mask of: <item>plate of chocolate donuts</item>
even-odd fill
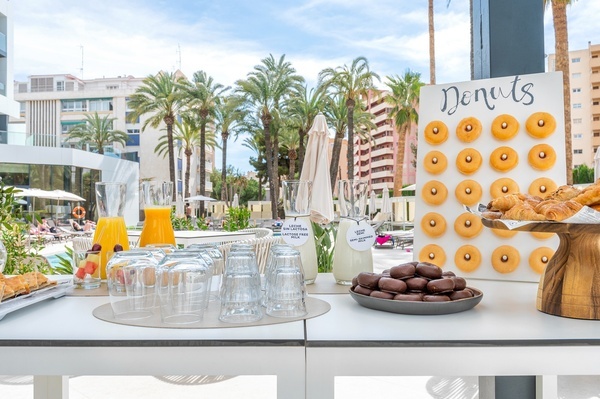
[[[351,297],[360,305],[372,309],[395,313],[422,315],[436,315],[456,313],[472,309],[484,298],[482,291],[468,286],[465,279],[456,275],[451,271],[445,272],[436,265],[426,262],[410,262],[395,266],[380,273],[361,273],[354,278],[350,292]]]

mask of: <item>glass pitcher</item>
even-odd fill
[[[97,204],[99,215],[99,219],[95,231],[93,239],[93,245],[100,245],[101,257],[101,279],[106,279],[106,265],[108,258],[108,253],[115,252],[115,246],[120,245],[122,250],[129,250],[129,243],[125,221],[123,217],[123,212],[125,204],[126,186],[124,183],[112,182],[96,182],[95,187]]]
[[[145,219],[139,242],[139,247],[144,247],[150,244],[176,244],[172,225],[170,217],[171,211],[171,202],[173,191],[173,182],[166,182],[146,181],[142,183],[142,197],[145,216]]]
[[[351,247],[347,239],[348,232],[352,225],[366,223],[365,216],[368,182],[359,180],[341,180],[339,183],[339,195],[340,213],[341,217],[337,234],[333,262],[333,273],[336,283],[343,285],[351,285],[353,277],[357,276],[361,272],[372,272],[373,268],[373,263],[371,250],[360,251]]]

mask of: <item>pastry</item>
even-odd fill
[[[437,294],[448,293],[454,290],[455,282],[451,279],[437,279],[429,281],[426,287],[426,291],[432,294]]]
[[[391,278],[386,277],[382,277],[379,281],[378,286],[381,291],[390,293],[394,294],[403,293],[407,290],[407,284],[402,280]]]
[[[493,169],[500,172],[506,172],[512,170],[518,163],[518,155],[516,151],[510,147],[506,146],[502,146],[497,148],[491,153],[490,158],[490,164]]]
[[[528,162],[534,169],[544,171],[552,168],[556,161],[556,153],[552,146],[545,144],[538,144],[531,148],[528,154]]]
[[[445,219],[441,214],[434,212],[429,212],[422,217],[421,224],[422,231],[430,237],[439,237],[445,233],[446,229],[446,223]]]
[[[514,137],[517,133],[519,129],[519,122],[512,116],[507,114],[503,114],[496,117],[492,123],[492,128],[491,128],[493,136],[500,140],[508,140]]]
[[[593,185],[589,186],[582,190],[578,195],[573,198],[573,201],[577,202],[583,205],[590,206],[600,203],[600,185]]]
[[[470,206],[475,205],[480,201],[482,194],[482,189],[480,184],[474,180],[468,180],[463,181],[458,184],[455,190],[455,195],[459,203]]]
[[[519,193],[519,186],[514,180],[510,178],[505,177],[496,180],[491,184],[490,188],[490,192],[491,198],[498,198],[508,194]]]
[[[425,290],[426,287],[429,280],[425,278],[421,277],[415,277],[404,280],[407,286],[408,291],[421,291]]]
[[[552,199],[562,201],[570,200],[578,196],[582,191],[578,188],[574,187],[570,185],[562,185],[553,191],[544,198],[547,199]]]
[[[394,294],[393,294],[386,292],[375,290],[371,292],[370,297],[375,297],[375,298],[392,300],[394,298]]]
[[[434,295],[424,295],[423,298],[423,302],[447,302],[451,301],[451,300],[448,295],[438,294]]]
[[[395,300],[408,301],[416,301],[420,302],[423,301],[423,297],[422,293],[407,293],[405,294],[399,294],[395,295],[393,299]]]
[[[481,263],[481,253],[475,246],[471,245],[463,245],[456,251],[454,260],[457,267],[461,271],[470,273],[478,269]]]
[[[448,128],[443,122],[438,120],[435,120],[426,125],[424,132],[424,135],[426,142],[432,145],[436,145],[441,144],[447,140],[448,136]]]
[[[413,277],[415,273],[415,269],[416,265],[412,263],[405,264],[394,266],[390,268],[389,273],[392,278],[399,279],[404,279],[408,278]]]
[[[382,275],[370,272],[362,272],[358,274],[357,279],[358,284],[363,287],[370,289],[375,289],[378,287],[378,283]]]
[[[524,195],[517,193],[509,194],[505,195],[495,198],[488,204],[487,208],[490,210],[497,210],[503,212],[508,210],[518,204],[523,203],[525,199]]]
[[[495,270],[500,273],[504,274],[513,272],[518,266],[520,262],[520,256],[518,251],[514,247],[506,245],[504,245],[495,249],[492,254],[492,265]]]
[[[545,215],[540,213],[536,212],[536,208],[528,203],[523,202],[512,207],[503,213],[502,219],[524,221],[543,221],[547,220]]]
[[[556,127],[556,121],[554,117],[550,114],[545,112],[536,112],[529,116],[526,122],[526,129],[529,135],[535,138],[545,138],[551,135],[555,131]]]
[[[474,296],[472,291],[467,289],[463,289],[463,290],[454,291],[448,294],[448,295],[452,301],[468,298],[472,298]]]
[[[480,218],[473,214],[466,211],[457,217],[454,223],[454,229],[456,233],[462,237],[467,238],[473,238],[480,234],[483,228],[483,225]]]
[[[369,289],[359,285],[355,287],[354,286],[353,292],[364,295],[369,296],[374,291],[371,289]]]
[[[515,230],[501,229],[491,228],[493,229],[489,229],[497,236],[506,239],[514,237],[514,236],[519,232]]]
[[[543,273],[547,265],[554,254],[554,249],[547,247],[540,247],[531,252],[529,259],[529,265],[536,273],[541,274]]]
[[[456,166],[460,172],[466,175],[470,175],[476,172],[480,167],[482,162],[482,158],[480,153],[476,149],[472,148],[466,148],[459,152],[456,159]]]
[[[442,182],[435,180],[430,180],[424,184],[421,193],[423,198],[428,204],[433,205],[439,205],[443,203],[446,199],[448,194],[446,186]]]
[[[473,117],[468,117],[461,120],[457,126],[456,131],[457,136],[460,141],[469,143],[474,141],[480,136],[482,129],[481,122],[477,118]]]
[[[447,158],[442,152],[433,150],[427,153],[423,161],[425,171],[432,174],[439,174],[445,171],[447,167]]]
[[[542,198],[546,198],[548,196],[557,189],[557,184],[551,179],[546,177],[542,177],[533,181],[530,185],[528,191],[530,195],[538,196]]]
[[[442,279],[442,269],[438,266],[429,262],[425,261],[426,262],[419,262],[416,267],[416,274],[427,279]]]
[[[574,215],[582,209],[583,205],[573,200],[563,201],[549,200],[540,203],[539,205],[535,207],[536,212],[540,213],[544,216],[545,220],[556,221],[561,221],[566,219]],[[522,220],[528,220],[527,218]]]
[[[419,261],[424,262],[429,262],[441,267],[445,264],[446,258],[445,252],[444,252],[443,248],[436,244],[429,244],[424,246],[421,250],[419,254]]]
[[[553,234],[555,233],[541,232],[531,232],[531,234],[534,238],[539,239],[548,239],[555,235]]]

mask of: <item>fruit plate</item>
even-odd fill
[[[419,302],[392,300],[376,298],[359,294],[349,290],[351,297],[359,304],[364,307],[377,310],[401,314],[422,315],[438,315],[456,313],[471,309],[477,305],[483,298],[483,293],[479,290],[471,287],[467,287],[475,293],[475,297],[446,302]]]
[[[57,281],[57,285],[51,286],[32,292],[29,294],[6,300],[0,303],[0,320],[4,318],[7,314],[45,300],[52,298],[57,298],[65,295],[67,290],[72,286],[71,282],[72,278],[68,280]]]

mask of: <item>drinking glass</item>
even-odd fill
[[[273,253],[273,257],[269,279],[269,282],[266,288],[266,313],[271,316],[276,317],[300,317],[307,314],[305,300],[305,290],[304,275],[299,251],[295,250],[285,250]]]
[[[145,216],[145,220],[140,237],[139,246],[143,247],[149,244],[176,244],[172,225],[170,217],[172,196],[173,192],[173,182],[144,181],[142,184],[142,200]]]
[[[102,255],[101,251],[83,250],[74,250],[72,259],[73,277],[73,284],[76,288],[93,289],[100,287],[101,279],[101,263]]]
[[[242,323],[253,322],[261,319],[263,315],[262,312],[261,300],[260,279],[256,258],[253,252],[247,251],[237,251],[229,254],[226,263],[221,286],[221,304],[219,320],[230,323]]]

